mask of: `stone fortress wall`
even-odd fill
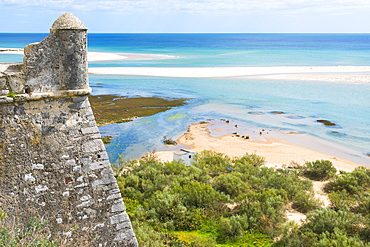
[[[24,64],[0,64],[0,209],[8,214],[8,220],[25,221],[32,217],[37,216],[47,220],[53,238],[68,239],[71,246],[138,246],[127,212],[111,168],[109,160],[92,112],[87,95],[91,93],[88,83],[87,66],[87,52],[86,37],[87,29],[79,19],[71,14],[67,13],[58,18],[51,27],[49,36],[39,43],[30,44],[24,48]]]

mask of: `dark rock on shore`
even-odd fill
[[[177,141],[174,140],[170,138],[167,138],[165,135],[163,138],[163,143],[166,145],[177,145],[178,144]]]
[[[328,120],[317,120],[315,121],[323,124],[326,126],[332,127],[337,126],[336,124]]]
[[[269,113],[274,114],[287,114],[285,112],[281,111],[272,111]]]

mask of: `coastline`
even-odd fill
[[[174,59],[178,58],[177,56],[173,56],[160,54],[150,54],[128,53],[118,53],[98,52],[88,52],[87,59],[88,57],[88,62],[110,61],[125,60],[153,60],[170,59]],[[0,48],[0,55],[2,54],[17,55],[22,55],[24,54],[24,50],[19,48]]]
[[[191,151],[199,152],[205,150],[209,150],[225,154],[231,157],[240,157],[247,153],[254,154],[264,157],[266,162],[266,166],[273,167],[280,167],[283,165],[289,165],[294,164],[303,165],[304,163],[319,160],[330,160],[336,168],[337,170],[349,172],[353,170],[360,165],[342,158],[303,147],[298,145],[294,145],[283,141],[272,136],[267,135],[263,132],[263,137],[256,139],[254,138],[246,139],[236,134],[226,134],[218,136],[213,134],[210,128],[216,124],[207,122],[208,123],[194,123],[190,125],[188,131],[177,139],[178,143],[189,146]],[[169,161],[173,159],[173,152],[169,151],[157,151],[155,154],[160,161]],[[218,128],[213,130],[224,132],[225,130]],[[227,128],[227,124],[226,122],[222,128]],[[302,138],[297,136],[293,138]]]
[[[288,165],[292,162],[303,164],[308,161],[313,161],[323,159],[330,160],[338,170],[351,171],[360,164],[364,166],[364,161],[357,162],[359,159],[336,150],[328,145],[323,145],[318,138],[310,137],[306,135],[286,135],[281,133],[277,133],[273,136],[266,137],[264,141],[256,140],[245,140],[235,137],[235,135],[228,134],[216,137],[209,133],[195,132],[200,137],[194,138],[198,141],[192,143],[183,136],[189,135],[186,133],[177,140],[179,144],[192,147],[193,150],[197,151],[207,149],[213,150],[224,153],[230,156],[243,156],[246,152],[255,153],[266,158],[266,163],[271,166],[280,166],[284,164]],[[370,66],[267,66],[263,67],[107,67],[101,68],[97,67],[89,68],[89,74],[131,75],[142,76],[165,77],[204,78],[231,77],[247,77],[259,79],[280,80],[289,80],[308,81],[312,80],[339,83],[357,83],[366,84],[370,82]],[[157,154],[164,160],[172,160],[172,151],[158,151]],[[345,150],[345,147],[339,147],[339,150]],[[221,145],[217,146],[219,142],[225,142]],[[335,147],[335,143],[329,143]]]
[[[114,75],[132,75],[164,77],[205,78],[228,77],[249,77],[261,79],[278,80],[307,80],[328,81],[340,83],[370,83],[370,66],[267,66],[265,67],[106,67],[102,68],[98,67],[89,68],[89,74]],[[214,137],[210,133],[206,134],[204,131],[196,132],[196,143],[180,137],[178,142],[184,145],[193,147],[196,152],[202,149],[209,149],[225,153],[230,156],[238,156],[243,155],[247,152],[251,153],[255,153],[266,158],[267,164],[272,165],[280,165],[284,164],[288,165],[293,161],[301,164],[307,161],[313,161],[319,159],[326,159],[333,162],[337,169],[349,171],[358,165],[345,159],[339,158],[332,154],[326,154],[306,148],[299,144],[292,145],[284,142],[285,138],[275,137],[267,137],[265,141],[245,140],[229,134]],[[88,62],[118,60],[131,60],[162,59],[177,58],[172,56],[150,54],[110,53],[100,52],[88,52]],[[21,49],[9,49],[5,52],[1,47],[0,54],[24,54]],[[172,152],[158,152],[158,155],[172,158]],[[301,136],[291,136],[291,139],[301,139]],[[207,140],[203,145],[201,138]],[[220,147],[216,146],[220,143],[224,143]],[[276,153],[281,155],[280,159],[276,155]],[[299,143],[298,140],[292,143]]]

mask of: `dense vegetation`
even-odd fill
[[[153,156],[149,156],[139,161],[132,161],[125,164],[117,174],[117,180],[133,223],[139,242],[143,246],[271,246],[273,238],[281,235],[282,227],[286,221],[285,208],[290,207],[305,213],[320,207],[313,195],[312,184],[308,179],[301,179],[297,170],[291,169],[284,169],[276,171],[272,168],[260,167],[264,162],[263,158],[255,155],[245,155],[244,157],[232,159],[222,154],[205,151],[198,155],[197,161],[191,166],[186,166],[176,161],[165,163],[158,162]]]
[[[162,163],[157,161],[153,154],[138,161],[126,162],[122,168],[116,170],[118,183],[134,227],[140,246],[342,246],[367,246],[370,239],[370,210],[370,170],[358,167],[354,172],[336,175],[336,170],[330,161],[307,162],[305,166],[275,170],[271,168],[263,167],[264,161],[261,157],[246,154],[244,157],[232,159],[222,154],[205,151],[197,155],[197,161],[191,166],[185,166],[177,161]],[[314,197],[311,180],[330,180],[326,188],[332,203],[332,207],[324,209]],[[307,215],[307,219],[300,226],[294,222],[288,222],[285,213],[288,208],[292,208]]]
[[[309,213],[305,224],[299,228],[296,226],[286,232],[281,241],[277,243],[277,246],[342,246],[354,247],[369,246],[370,238],[370,170],[364,167],[360,167],[349,173],[343,172],[326,184],[325,189],[329,196],[331,203],[330,208],[322,209]]]

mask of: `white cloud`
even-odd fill
[[[302,11],[328,12],[345,11],[350,11],[358,9],[370,8],[370,2],[367,0],[283,0],[279,1],[273,0],[106,0],[108,1],[100,0],[0,0],[0,7],[42,7],[43,9],[58,10],[66,9],[71,10],[88,11],[97,10],[119,12],[125,11],[136,12],[181,12],[202,13],[207,12],[213,14],[222,13],[254,11],[303,12]]]

